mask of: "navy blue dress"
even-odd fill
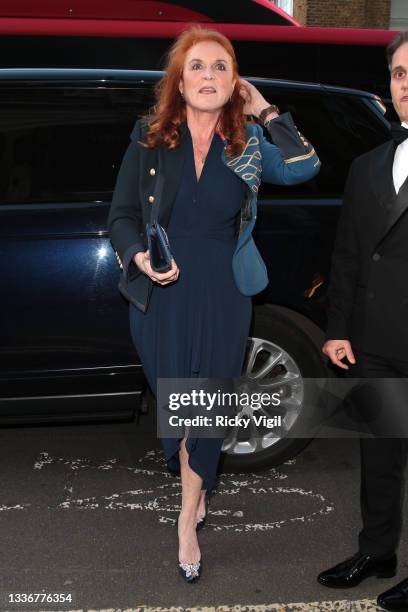
[[[214,134],[200,178],[197,182],[191,133],[186,129],[187,148],[184,171],[173,207],[167,231],[172,252],[180,271],[178,280],[165,286],[154,284],[148,308],[145,314],[130,303],[130,326],[133,342],[141,359],[148,382],[156,396],[157,378],[188,378],[192,377],[239,378],[242,369],[252,310],[251,298],[240,293],[235,284],[232,272],[232,258],[236,246],[235,225],[236,216],[241,207],[246,187],[246,183],[222,162],[223,140]],[[210,492],[215,480],[222,443],[220,438],[189,438],[186,442],[190,467],[203,478],[203,488]],[[180,469],[178,453],[180,441],[175,438],[161,438],[169,471],[178,474]]]

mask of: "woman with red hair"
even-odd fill
[[[318,172],[320,163],[312,146],[298,132],[289,113],[279,114],[277,107],[269,103],[253,85],[239,77],[236,58],[231,42],[217,31],[194,26],[182,33],[170,48],[164,75],[156,89],[157,102],[151,114],[136,123],[118,175],[108,221],[111,240],[124,270],[118,287],[130,302],[130,327],[133,341],[152,391],[157,395],[157,379],[162,378],[239,378],[243,364],[252,311],[251,297],[266,287],[268,280],[265,266],[252,239],[252,230],[255,224],[257,193],[260,181],[290,185],[310,179]],[[181,473],[182,503],[178,521],[179,549],[178,568],[184,579],[191,583],[199,578],[203,566],[196,532],[204,523],[208,498],[214,485],[223,437],[194,437],[187,431],[183,436],[162,439],[168,467],[172,472]],[[159,205],[159,222],[166,228],[173,258],[170,271],[156,272],[152,267],[146,240],[146,225],[150,220],[151,206]],[[154,201],[157,176],[164,177],[164,191],[159,203]],[[246,120],[252,114],[267,129],[274,145],[264,137],[261,125]]]

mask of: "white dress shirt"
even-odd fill
[[[396,150],[394,158],[393,167],[393,180],[396,193],[398,193],[401,186],[404,182],[408,175],[408,139],[399,144]],[[403,122],[401,125],[406,128],[408,128],[408,123]]]

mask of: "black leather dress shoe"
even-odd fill
[[[378,578],[390,578],[395,576],[396,571],[397,559],[395,555],[387,559],[377,559],[368,555],[357,553],[352,557],[337,565],[332,568],[321,573],[318,577],[318,582],[323,585],[332,588],[350,588],[356,586],[367,577],[374,576]]]
[[[377,600],[377,604],[383,608],[387,610],[400,610],[408,611],[408,579],[406,579],[401,582],[395,586],[378,596]]]

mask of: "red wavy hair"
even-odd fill
[[[219,43],[232,58],[233,70],[233,78],[237,79],[231,98],[222,108],[218,125],[224,136],[230,140],[226,150],[227,155],[238,155],[244,150],[246,139],[246,118],[243,112],[245,102],[239,93],[239,82],[238,65],[233,47],[229,39],[217,31],[197,25],[193,25],[179,35],[168,51],[164,70],[165,74],[155,87],[155,93],[156,103],[151,112],[147,117],[148,129],[143,146],[153,148],[163,143],[170,149],[178,146],[181,138],[179,128],[180,124],[186,120],[186,104],[179,91],[179,82],[182,76],[186,54],[194,44],[204,41],[211,41]]]

